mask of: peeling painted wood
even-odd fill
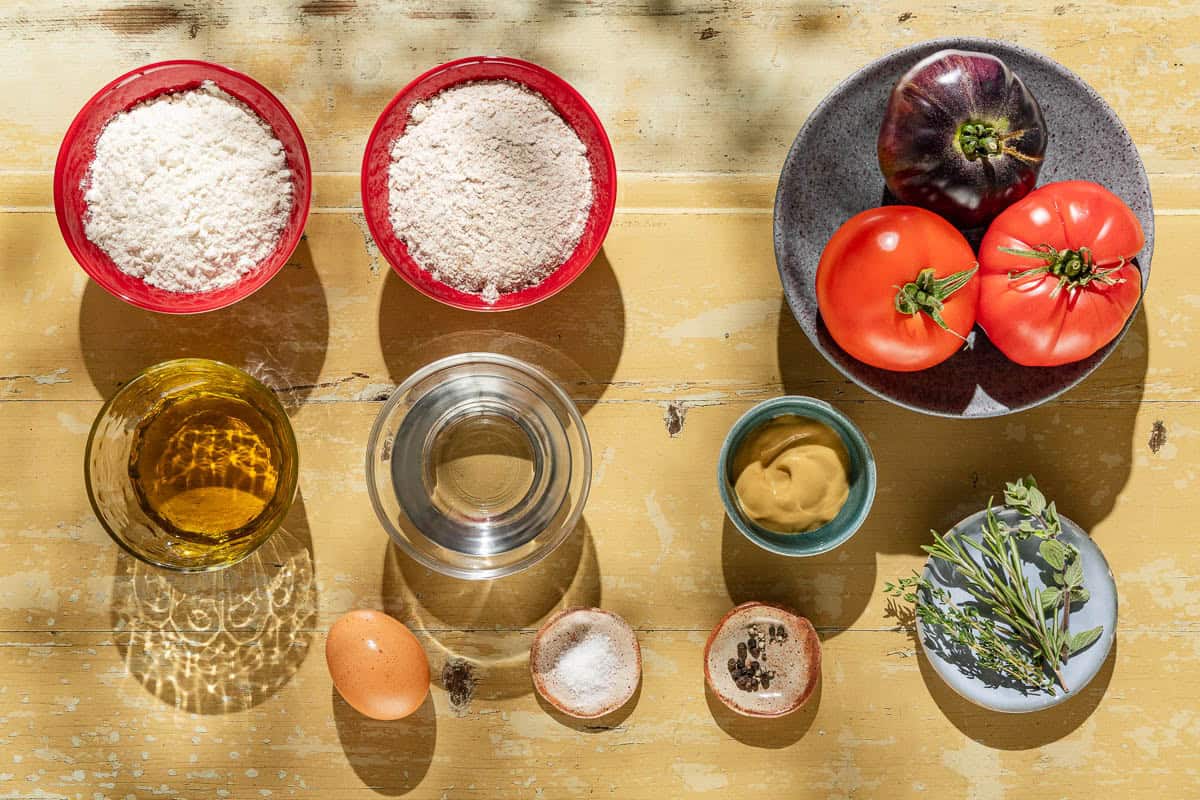
[[[280,3],[231,2],[111,3],[13,3],[0,10],[0,46],[13,68],[0,75],[0,96],[29,98],[0,112],[0,169],[50,169],[61,132],[80,104],[108,78],[140,64],[164,58],[197,56],[247,71],[281,95],[302,122],[318,171],[356,172],[367,134],[379,110],[412,76],[453,57],[500,52],[534,60],[568,77],[601,112],[623,168],[644,171],[778,171],[784,150],[813,106],[847,73],[890,50],[932,37],[965,31],[1014,40],[1053,55],[1097,88],[1129,126],[1152,171],[1194,172],[1195,155],[1188,138],[1177,133],[1193,126],[1192,100],[1200,75],[1200,57],[1193,48],[1198,22],[1189,3],[1126,3],[1115,0],[1062,4],[1058,15],[1036,0],[1012,0],[1000,13],[992,2],[942,0],[918,5],[902,0],[856,5],[827,0],[720,2],[665,0],[618,2],[390,2],[375,0]]]
[[[360,717],[331,691],[320,654],[322,635],[308,637],[309,657],[291,666],[285,688],[270,692],[280,673],[249,672],[255,702],[233,713],[184,714],[161,699],[189,683],[168,671],[151,677],[136,671],[141,652],[105,635],[74,634],[52,648],[36,637],[0,652],[0,671],[5,683],[4,772],[12,789],[28,787],[63,796],[149,796],[162,786],[170,797],[254,796],[263,788],[277,797],[372,797],[378,794],[494,798],[606,794],[635,800],[704,795],[726,797],[741,785],[761,795],[802,796],[1001,797],[1023,795],[1034,785],[1039,796],[1077,797],[1084,765],[1096,787],[1134,797],[1150,796],[1166,778],[1165,765],[1180,775],[1197,767],[1195,714],[1183,708],[1154,721],[1143,717],[1144,698],[1158,694],[1164,677],[1194,697],[1200,686],[1189,663],[1196,658],[1196,636],[1130,633],[1087,691],[1031,728],[1028,718],[988,715],[962,701],[939,681],[924,658],[891,655],[912,647],[904,632],[824,634],[824,678],[808,707],[790,717],[768,723],[736,717],[708,695],[698,675],[704,638],[697,632],[640,633],[646,669],[635,707],[597,721],[572,721],[537,701],[523,666],[477,652],[477,634],[421,634],[435,665],[466,648],[480,678],[469,705],[456,711],[441,684],[414,716],[403,722],[379,723]],[[501,655],[528,647],[527,633],[491,636],[493,652]]]
[[[306,237],[283,273],[263,290],[230,309],[194,318],[171,318],[131,309],[85,279],[62,243],[52,214],[0,213],[0,254],[12,287],[0,297],[0,308],[19,347],[0,347],[0,375],[61,376],[56,381],[0,381],[0,396],[25,400],[91,400],[110,396],[119,384],[150,363],[195,352],[200,340],[207,354],[252,369],[295,401],[332,402],[378,399],[413,370],[437,356],[472,349],[502,349],[547,364],[583,404],[636,401],[688,407],[787,392],[829,395],[842,402],[877,402],[825,363],[806,341],[782,299],[771,246],[770,216],[677,213],[619,214],[601,255],[571,290],[536,308],[489,318],[482,330],[472,314],[445,308],[416,294],[385,267],[376,269],[354,214],[320,214],[310,217]],[[1184,401],[1197,399],[1200,366],[1188,353],[1188,341],[1200,327],[1200,295],[1191,290],[1188,271],[1171,269],[1200,245],[1194,216],[1161,216],[1156,270],[1143,309],[1121,349],[1091,378],[1065,396],[1064,403],[1135,403],[1141,400]],[[216,340],[208,333],[216,327],[229,334]]]
[[[0,94],[21,100],[0,110],[0,553],[0,797],[525,797],[618,796],[1006,797],[1191,796],[1199,792],[1200,555],[1192,543],[1197,504],[1200,368],[1192,354],[1200,307],[1187,265],[1200,244],[1200,192],[1189,131],[1200,78],[1199,21],[1186,3],[1066,3],[890,2],[857,7],[829,2],[354,2],[71,2],[0,7]],[[1118,352],[1088,381],[1051,405],[1013,417],[962,424],[907,414],[868,396],[819,359],[782,304],[771,245],[771,210],[778,167],[804,116],[844,74],[893,48],[932,36],[981,29],[1055,55],[1112,101],[1147,158],[1158,214],[1157,267],[1143,312]],[[600,258],[571,289],[533,310],[482,318],[429,303],[392,276],[369,240],[361,214],[357,170],[368,128],[398,87],[434,63],[477,52],[504,52],[541,62],[577,84],[606,121],[622,168],[617,219]],[[51,171],[60,136],[81,103],[106,80],[143,62],[174,57],[206,57],[249,72],[281,95],[303,126],[315,164],[314,211],[295,259],[267,288],[232,309],[196,318],[165,318],[123,306],[87,281],[62,244],[52,212]],[[380,403],[403,377],[434,357],[471,349],[501,349],[552,370],[582,407],[594,447],[593,492],[579,532],[536,570],[485,587],[440,578],[402,558],[376,523],[365,493],[362,447]],[[982,504],[1006,480],[1029,471],[1104,548],[1122,592],[1117,652],[1084,695],[1035,719],[998,716],[964,704],[933,676],[917,645],[885,612],[880,583],[920,566],[919,544]],[[220,576],[167,577],[120,554],[94,519],[79,473],[89,427],[103,400],[143,366],[178,354],[217,357],[250,369],[276,388],[290,409],[301,446],[301,495],[283,531],[253,558]],[[751,404],[782,392],[810,394],[843,406],[868,433],[882,477],[875,513],[846,547],[814,559],[778,559],[752,546],[725,521],[712,477],[724,432]],[[798,716],[766,723],[735,718],[705,694],[699,663],[706,634],[735,601],[780,600],[812,618],[824,640],[825,676],[816,701]],[[624,615],[640,632],[646,673],[635,703],[610,718],[583,724],[559,716],[532,695],[525,654],[539,621],[566,604],[600,604]],[[332,692],[320,650],[331,621],[356,606],[382,607],[410,624],[426,644],[436,685],[429,701],[408,721],[378,724],[354,715]]]

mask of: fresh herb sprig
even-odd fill
[[[1043,610],[1060,612],[1062,617],[1061,627],[1065,632],[1069,627],[1071,604],[1085,604],[1091,595],[1083,585],[1083,570],[1081,558],[1076,548],[1060,538],[1062,530],[1055,503],[1048,502],[1031,475],[1024,479],[1007,485],[1005,492],[1005,505],[1022,513],[1025,517],[1014,531],[1005,526],[1007,530],[1023,539],[1032,535],[1042,539],[1039,545],[1039,555],[1052,569],[1053,586],[1042,590]],[[1093,642],[1103,632],[1101,628],[1078,633],[1076,640],[1064,642],[1065,647],[1060,650],[1064,664],[1071,653],[1077,652]]]
[[[951,641],[971,652],[979,666],[1005,676],[1025,686],[1056,694],[1056,685],[1069,692],[1061,671],[1071,654],[1079,652],[1097,640],[1103,631],[1102,626],[1073,634],[1069,629],[1071,606],[1086,603],[1090,596],[1083,585],[1083,568],[1079,550],[1061,538],[1062,526],[1054,502],[1048,502],[1031,476],[1005,486],[1004,505],[1022,515],[1015,528],[999,520],[989,504],[979,541],[963,536],[942,535],[933,531],[934,544],[922,547],[932,557],[954,567],[973,602],[956,604],[945,589],[915,574],[884,585],[884,591],[893,598],[912,603],[916,615],[924,624],[941,629]],[[1038,555],[1050,569],[1053,586],[1034,589],[1025,576],[1018,544],[1032,536],[1039,538]]]

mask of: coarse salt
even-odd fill
[[[199,88],[159,95],[113,116],[97,139],[95,157],[85,181],[85,234],[124,272],[167,291],[189,293],[209,291],[232,285],[273,253],[287,224],[293,204],[293,181],[281,141],[254,111],[207,80]]]
[[[389,172],[389,217],[397,236],[404,241],[415,261],[440,281],[465,292],[478,294],[491,304],[501,295],[536,285],[567,260],[583,236],[593,200],[593,182],[585,144],[541,95],[511,81],[481,81],[452,86],[413,108],[405,130],[392,145]]]
[[[552,675],[557,684],[565,690],[572,705],[585,709],[601,708],[611,696],[618,671],[623,662],[614,641],[608,635],[589,631],[577,642],[560,653],[554,666]]]

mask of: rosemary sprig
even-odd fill
[[[1071,654],[1081,651],[1099,638],[1103,626],[1072,634],[1069,629],[1071,606],[1086,603],[1090,596],[1083,586],[1083,568],[1079,550],[1061,538],[1062,526],[1054,502],[1048,502],[1031,476],[1005,486],[1004,505],[1022,515],[1016,527],[1001,522],[989,505],[978,541],[964,536],[943,535],[933,531],[934,543],[923,547],[925,552],[955,569],[972,601],[956,605],[946,590],[916,575],[885,584],[884,591],[893,598],[912,603],[916,615],[925,625],[941,629],[950,641],[970,651],[980,667],[1005,676],[1022,685],[1054,695],[1056,685],[1069,692],[1061,671]],[[1038,556],[1049,568],[1053,585],[1034,590],[1025,576],[1018,543],[1032,536],[1039,538]]]

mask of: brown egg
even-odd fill
[[[334,686],[348,704],[364,715],[381,720],[393,720],[407,716],[421,706],[429,691],[430,673],[427,657],[419,641],[407,627],[392,617],[378,611],[360,609],[348,612],[336,621],[329,631],[326,643],[326,659]]]

